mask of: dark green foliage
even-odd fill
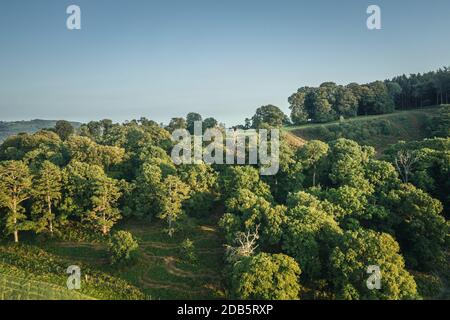
[[[121,262],[125,262],[131,259],[133,253],[137,250],[139,246],[137,241],[133,237],[131,233],[126,231],[118,231],[113,234],[110,239],[108,245],[108,250],[110,254],[112,264],[116,264]]]
[[[301,272],[299,266],[291,257],[281,254],[276,254],[272,255],[265,253],[261,253],[255,256],[245,258],[234,266],[232,278],[233,296],[239,299],[270,300],[295,300],[299,298],[301,288],[297,279]]]
[[[351,84],[347,86],[340,86],[330,82],[326,82],[322,84],[317,88],[304,87],[300,89],[288,99],[290,105],[292,122],[296,125],[304,124],[309,120],[320,123],[328,122],[336,120],[354,117],[358,114],[380,114],[389,113],[394,111],[394,103],[386,85],[382,82],[378,81],[370,84],[361,86],[357,84]]]
[[[442,297],[442,292],[444,288],[444,285],[442,281],[439,277],[434,275],[416,272],[412,274],[417,285],[417,289],[421,297],[425,299],[432,299],[437,297],[441,298],[447,299],[450,297]]]
[[[392,190],[388,195],[386,201],[386,206],[391,212],[390,223],[395,232],[396,238],[401,246],[408,264],[413,267],[428,271],[434,268],[444,260],[445,256],[445,249],[448,249],[449,239],[449,224],[441,214],[442,210],[442,205],[438,200],[434,199],[424,192],[409,184],[404,184],[397,190]]]
[[[273,105],[267,105],[261,107],[257,109],[255,114],[252,118],[252,127],[256,129],[260,128],[265,125],[276,128],[288,123],[288,119],[286,115],[277,107]]]
[[[214,202],[218,196],[218,186],[217,182],[218,178],[218,174],[212,169],[210,165],[202,164],[196,165],[181,165],[179,168],[179,174],[182,181],[190,187],[190,196],[183,204],[184,208],[189,215],[197,217],[204,217],[210,215]]]
[[[276,175],[263,176],[262,180],[268,184],[275,200],[280,203],[285,202],[288,193],[299,189],[302,185],[305,178],[304,171],[304,164],[299,160],[299,156],[296,152],[296,149],[289,145],[286,138],[283,135],[280,142],[279,170]]]
[[[186,121],[187,129],[191,134],[194,134],[194,128],[195,122],[202,121],[202,117],[200,114],[196,113],[188,113],[186,117]]]
[[[55,131],[61,139],[61,140],[65,141],[66,140],[75,132],[74,128],[69,121],[61,120],[55,124]]]
[[[286,215],[287,217],[283,230],[283,250],[297,260],[303,271],[302,278],[309,283],[319,280],[326,273],[327,261],[329,255],[331,251],[340,241],[341,229],[331,213],[327,212],[327,208],[318,199],[313,196],[303,192],[300,192],[295,194],[291,194],[288,199],[288,204],[289,208]]]
[[[409,181],[413,184],[441,201],[444,206],[444,212],[447,219],[450,214],[450,198],[448,194],[450,187],[450,138],[436,138],[434,139],[427,139],[422,141],[405,143],[403,142],[391,146],[385,153],[387,159],[393,162],[400,151],[405,150],[413,152],[417,160],[411,169]]]
[[[396,106],[400,109],[408,109],[434,105],[448,104],[450,102],[449,98],[450,88],[450,70],[447,66],[438,70],[421,74],[412,74],[409,76],[404,75],[396,77],[391,80],[387,80],[385,84],[396,83],[401,89],[392,91],[392,85],[390,92],[394,99]]]
[[[63,165],[64,161],[63,154],[63,147],[62,142],[57,134],[50,131],[42,130],[31,135],[27,134],[22,134],[10,137],[0,146],[0,159],[5,160],[23,160],[31,167],[35,169],[41,165],[43,161],[48,160],[58,165]]]
[[[449,137],[450,135],[450,105],[445,105],[440,108],[440,109],[436,117],[433,118],[431,124],[432,128],[431,129],[434,135],[438,137]]]

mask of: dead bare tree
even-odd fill
[[[395,164],[398,171],[404,183],[408,183],[409,177],[411,173],[415,163],[419,160],[416,154],[411,151],[407,150],[399,150],[395,159]]]
[[[255,251],[258,246],[257,241],[259,238],[259,225],[257,225],[254,232],[248,231],[246,233],[242,232],[238,232],[236,236],[235,242],[235,246],[226,245],[227,257],[228,261],[236,263],[243,257],[248,257],[253,255]]]

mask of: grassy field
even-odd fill
[[[354,140],[361,144],[370,145],[375,147],[379,153],[391,144],[396,143],[401,140],[407,141],[423,139],[429,136],[428,127],[429,119],[437,113],[438,107],[401,111],[390,114],[371,116],[363,116],[322,124],[309,124],[298,126],[294,126],[283,128],[288,133],[298,137],[303,140],[321,140],[326,142],[340,138],[346,138]]]
[[[118,266],[110,266],[106,243],[57,240],[36,241],[38,239],[28,239],[24,242],[33,243],[33,246],[24,244],[19,246],[5,244],[0,247],[0,279],[6,279],[0,289],[0,298],[9,299],[59,299],[77,299],[82,297],[96,299],[216,299],[225,297],[222,283],[223,257],[223,241],[218,232],[214,218],[208,223],[199,223],[193,219],[188,219],[182,230],[171,238],[163,232],[164,226],[158,221],[146,223],[135,222],[123,223],[117,228],[132,233],[139,243],[139,250],[132,262]],[[73,294],[64,287],[67,277],[65,270],[70,265],[79,265],[82,273],[82,287],[80,292]],[[189,261],[180,250],[180,243],[187,238],[193,241],[195,248],[196,261]]]

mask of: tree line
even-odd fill
[[[269,105],[260,107],[252,118],[247,118],[241,128],[259,128],[265,125],[276,127],[292,124],[299,125],[310,122],[323,123],[363,115],[376,115],[390,113],[397,109],[403,110],[449,103],[450,85],[450,69],[445,67],[436,71],[420,74],[403,75],[384,81],[377,81],[366,84],[351,83],[347,85],[338,85],[333,82],[326,82],[317,87],[301,87],[288,98],[290,113],[290,117],[284,114],[277,106]]]

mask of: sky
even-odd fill
[[[450,64],[450,44],[448,40],[450,0],[341,0],[291,0],[94,0],[0,0],[0,120],[61,119],[84,122],[108,118],[118,122],[143,117],[166,123],[173,117],[185,116],[189,112],[197,112],[206,117],[212,116],[228,125],[243,123],[245,117],[252,117],[256,108],[272,103],[289,113],[288,97],[301,86],[316,86],[328,80],[342,85],[352,82],[365,83],[404,74],[431,71]],[[368,30],[366,8],[372,4],[381,6],[382,30]],[[81,30],[68,30],[66,8],[73,3],[81,8]]]

